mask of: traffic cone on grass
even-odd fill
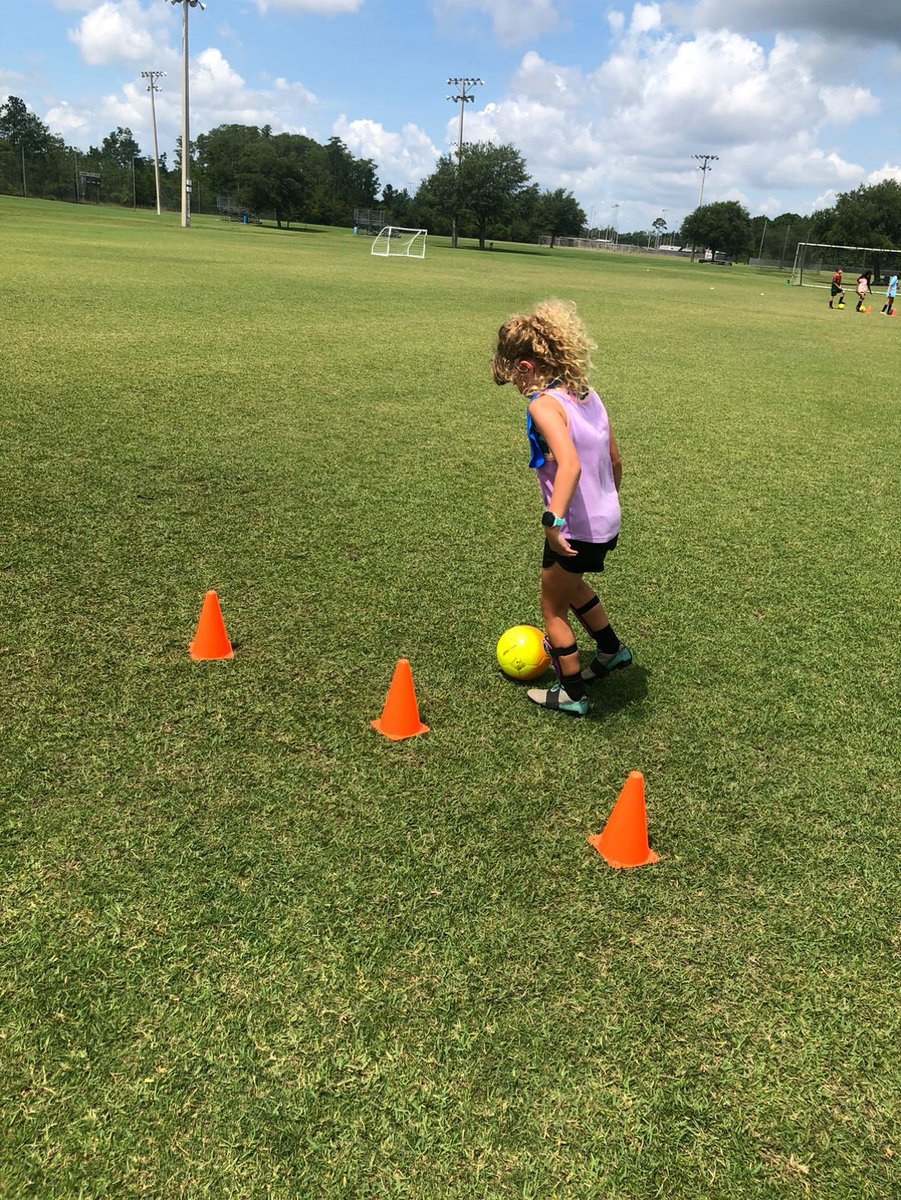
[[[381,717],[370,722],[371,726],[388,739],[396,741],[403,740],[429,731],[429,727],[420,722],[410,663],[407,659],[400,659],[397,663]]]
[[[195,635],[189,647],[190,657],[196,661],[203,661],[232,659],[235,655],[227,635],[217,593],[212,590],[206,593]]]
[[[635,770],[628,776],[604,829],[601,834],[589,836],[587,840],[602,856],[609,865],[615,868],[628,868],[659,862],[659,856],[649,849],[643,775]]]

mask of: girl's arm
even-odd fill
[[[617,491],[619,493],[622,476],[622,459],[615,439],[611,428],[609,432],[610,455],[614,482]]]
[[[557,464],[553,490],[548,507],[556,516],[565,517],[579,481],[581,468],[577,453],[572,441],[562,407],[557,400],[546,394],[541,394],[529,404],[529,411],[536,426],[544,438]]]

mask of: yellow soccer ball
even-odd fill
[[[526,681],[535,679],[544,673],[551,664],[550,658],[544,650],[542,643],[544,634],[538,628],[526,625],[517,625],[507,630],[498,641],[496,652],[497,662],[504,674],[513,679]]]

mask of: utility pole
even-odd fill
[[[189,8],[200,7],[202,12],[206,6],[201,0],[169,0],[174,5],[181,4],[183,11],[182,53],[183,61],[182,98],[182,143],[181,147],[182,173],[181,226],[186,229],[190,224],[190,157],[189,82],[188,21]]]
[[[691,156],[700,162],[699,170],[701,171],[701,181],[699,197],[698,208],[702,206],[706,172],[711,169],[710,164],[713,161],[718,161],[719,156],[710,154],[695,154]],[[691,260],[694,263],[695,248],[693,244]]]
[[[149,80],[147,87],[151,99],[155,174],[157,215],[161,215],[159,160],[157,128],[155,105],[155,93],[161,90],[156,84],[156,80],[165,76],[165,71],[141,71],[141,76]]]
[[[710,163],[714,161],[718,161],[719,156],[711,154],[693,154],[693,158],[700,161],[701,165],[697,168],[701,171],[701,181],[698,208],[702,207],[706,172],[711,169]]]
[[[474,100],[474,95],[467,89],[485,84],[481,78],[467,77],[452,77],[447,80],[447,85],[460,88],[458,95],[445,97],[447,99],[460,104],[457,151],[457,166],[458,172],[462,161],[463,131],[465,104]],[[456,212],[452,219],[452,237],[451,244],[452,248],[457,248],[457,231]]]

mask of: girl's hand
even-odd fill
[[[549,528],[546,529],[546,537],[551,550],[560,555],[566,557],[576,557],[578,552],[572,548],[566,538],[564,537],[559,528]]]

